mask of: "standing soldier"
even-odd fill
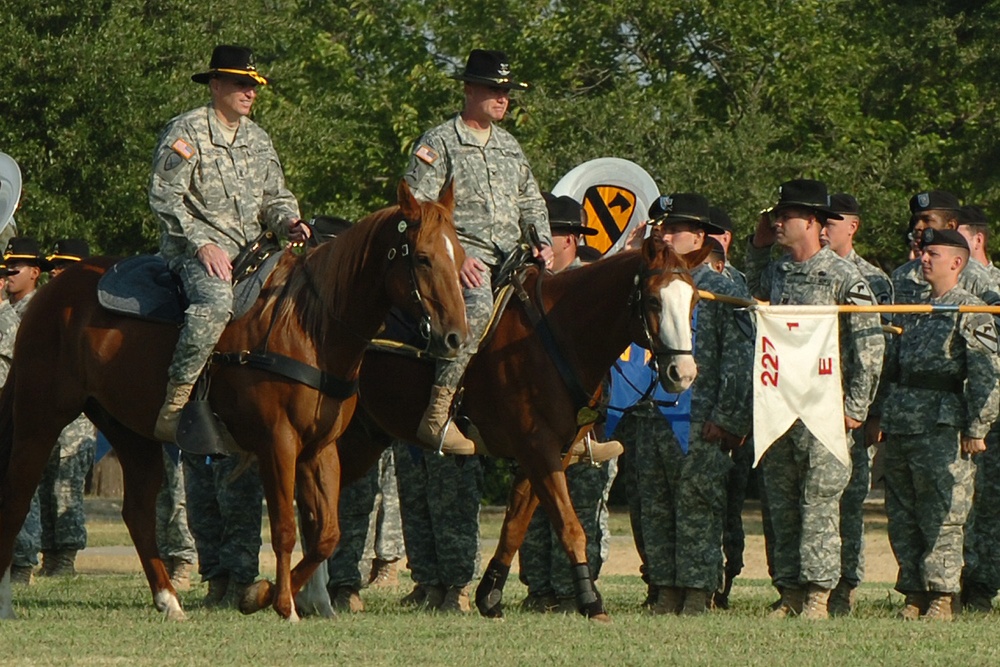
[[[830,596],[829,611],[832,615],[848,615],[853,610],[856,590],[864,576],[864,516],[863,505],[871,485],[871,459],[868,448],[878,441],[867,428],[859,428],[851,432],[852,442],[851,453],[852,469],[850,479],[840,501],[841,578]],[[860,208],[856,199],[851,194],[839,193],[831,196],[831,209],[842,218],[824,221],[821,232],[821,243],[839,256],[853,263],[867,282],[875,299],[878,304],[892,304],[892,283],[883,271],[860,256],[854,249],[853,240],[861,224]]]
[[[827,619],[829,594],[841,578],[839,519],[841,495],[850,477],[850,471],[797,419],[785,434],[774,442],[762,459],[763,478],[772,520],[774,572],[773,583],[782,593],[781,603],[772,613],[776,618],[800,614],[806,619]],[[870,290],[857,268],[820,244],[821,222],[840,216],[832,211],[825,183],[812,180],[794,180],[781,185],[777,204],[770,213],[762,213],[747,251],[747,279],[752,296],[772,304],[875,305]],[[885,349],[878,316],[867,312],[840,316],[840,354],[844,401],[844,428],[849,431],[862,427],[875,392]],[[787,251],[780,259],[771,260],[771,248],[776,241]]]
[[[901,617],[910,621],[919,617],[951,621],[954,601],[959,592],[963,557],[963,526],[972,503],[975,468],[969,456],[985,450],[985,436],[998,414],[1000,391],[1000,367],[997,360],[997,333],[990,315],[958,312],[957,305],[982,305],[982,301],[959,286],[959,277],[969,259],[968,243],[954,230],[927,229],[923,234],[923,276],[932,289],[926,303],[943,307],[947,312],[913,318],[895,344],[887,360],[888,391],[880,426],[886,434],[886,506],[890,542],[899,566],[896,589],[907,596]]]
[[[720,585],[727,476],[733,464],[727,452],[741,444],[750,427],[750,374],[752,367],[752,341],[738,326],[733,308],[718,301],[700,301],[695,316],[697,333],[693,347],[699,374],[690,390],[691,404],[687,436],[656,413],[644,435],[635,440],[642,525],[650,584],[658,591],[651,610],[658,614],[701,615],[708,609],[712,594]],[[682,193],[660,198],[663,214],[652,220],[652,234],[658,235],[677,253],[683,255],[702,249],[707,234],[723,231],[711,224],[708,201],[698,194]],[[703,264],[691,269],[696,288],[727,296],[735,296],[740,292],[732,281]]]

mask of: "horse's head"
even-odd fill
[[[409,267],[406,272],[397,270],[389,278],[390,290],[394,303],[419,320],[422,334],[428,339],[428,353],[442,357],[453,357],[466,342],[468,335],[465,305],[458,272],[465,260],[465,252],[458,239],[453,222],[454,199],[452,184],[448,184],[437,202],[421,202],[414,197],[404,179],[398,187],[398,203],[405,225],[410,261],[396,265]]]
[[[639,292],[646,343],[655,357],[661,386],[668,392],[677,393],[689,388],[698,373],[693,354],[691,319],[698,295],[688,268],[700,264],[696,255],[703,253],[707,255],[708,249],[700,250],[681,258],[660,240],[650,236],[642,245],[643,267],[639,275]]]

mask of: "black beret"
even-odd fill
[[[976,205],[965,205],[960,208],[959,215],[959,223],[966,225],[988,225],[989,221],[985,211],[980,207]]]
[[[938,190],[932,190],[919,193],[910,198],[909,205],[911,216],[929,210],[949,210],[957,212],[960,210],[960,204],[958,198],[949,192]]]
[[[852,195],[845,193],[837,193],[830,196],[830,209],[836,213],[856,216],[860,216],[860,208],[858,202]]]
[[[920,246],[922,248],[933,245],[957,247],[969,251],[968,243],[965,237],[960,233],[954,230],[948,229],[941,230],[930,228],[923,230]]]

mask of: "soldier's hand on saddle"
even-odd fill
[[[772,245],[778,240],[771,219],[771,215],[769,211],[765,211],[760,214],[752,241],[753,246],[760,248]]]
[[[290,241],[297,242],[304,241],[311,237],[311,230],[306,222],[300,219],[295,219],[287,221],[287,234]]]
[[[971,438],[963,435],[961,438],[961,449],[963,453],[973,455],[987,451],[985,439],[981,438]]]
[[[214,276],[226,281],[232,281],[232,264],[226,252],[220,247],[214,244],[209,243],[199,248],[196,254],[196,256],[206,269],[210,276]]]
[[[545,244],[534,247],[532,250],[534,258],[541,260],[546,268],[551,268],[554,260],[554,254],[551,246]]]
[[[484,282],[482,276],[489,270],[482,261],[475,257],[467,256],[460,270],[460,279],[464,288],[473,288],[481,286]]]
[[[745,437],[734,434],[710,421],[706,421],[703,425],[702,432],[702,438],[707,442],[718,442],[723,451],[730,451],[742,446],[745,441]]]

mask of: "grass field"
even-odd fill
[[[0,623],[0,664],[5,665],[264,665],[387,665],[405,667],[424,665],[741,665],[1000,665],[1000,643],[995,641],[996,619],[966,614],[953,624],[905,623],[892,618],[901,601],[887,581],[863,585],[857,616],[812,624],[796,619],[775,622],[766,618],[766,608],[776,595],[764,579],[739,579],[732,596],[733,609],[697,619],[646,616],[638,608],[645,589],[637,576],[622,574],[603,575],[599,585],[614,623],[602,626],[576,616],[528,614],[516,607],[526,592],[513,575],[506,589],[506,619],[499,621],[404,610],[395,603],[411,588],[405,574],[396,588],[369,589],[363,593],[368,609],[365,614],[287,624],[270,611],[246,618],[235,611],[202,609],[199,602],[206,589],[200,583],[181,597],[190,619],[185,623],[165,623],[153,608],[145,581],[130,561],[118,567],[87,568],[82,575],[66,580],[39,580],[32,587],[14,589],[18,621]],[[127,544],[127,536],[114,517],[114,505],[89,505],[92,543]],[[483,535],[495,538],[498,521],[487,513]],[[614,531],[627,530],[627,520],[617,516]]]

